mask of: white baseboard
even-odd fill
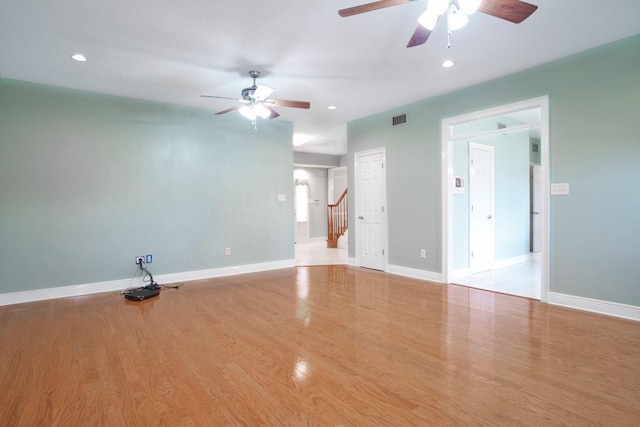
[[[295,259],[289,260],[253,264],[218,268],[161,275],[154,276],[157,282],[164,284],[207,279],[221,277],[272,270],[295,267]]]
[[[432,282],[441,283],[443,282],[441,273],[439,273],[423,270],[400,266],[394,265],[387,265],[387,272],[393,274],[399,275],[412,278],[424,280]]]
[[[67,286],[0,294],[0,306],[45,300],[68,297],[88,295],[97,293],[119,291],[133,287],[141,286],[140,276],[136,278]],[[295,267],[295,259],[279,261],[203,270],[153,276],[158,283],[164,284],[220,277],[287,268]]]
[[[571,295],[553,292],[548,292],[548,303],[552,304],[591,312],[613,316],[633,320],[640,321],[640,307],[619,303],[606,301]]]

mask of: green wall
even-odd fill
[[[640,306],[640,186],[638,180],[640,148],[640,35],[509,76],[398,108],[348,123],[348,164],[353,166],[354,152],[379,147],[387,147],[388,221],[388,260],[390,264],[442,273],[441,246],[441,120],[518,101],[548,95],[550,106],[550,163],[551,182],[566,182],[570,184],[570,195],[552,197],[550,209],[550,291]],[[391,116],[407,112],[408,124],[391,128]],[[354,236],[350,237],[349,256],[355,257]],[[427,248],[427,259],[419,259],[419,248]],[[353,171],[349,170],[349,184],[353,189]]]
[[[293,168],[292,123],[280,121],[260,121],[256,131],[247,120],[235,115],[216,117],[209,111],[108,96],[0,79],[0,293],[20,291],[131,278],[136,275],[135,256],[149,254],[155,256],[150,268],[156,275],[294,259],[293,235],[292,174]],[[287,202],[277,202],[277,193],[287,194]],[[232,256],[224,256],[224,247],[231,247]]]

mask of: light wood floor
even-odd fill
[[[537,301],[453,285],[437,285],[347,266],[310,266],[190,283],[179,289],[164,289],[159,297],[139,303],[125,302],[119,294],[105,294],[0,307],[0,426],[132,426],[319,425],[323,426],[418,425],[574,425],[640,426],[640,323],[546,305]]]

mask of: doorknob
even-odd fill
[[[492,215],[488,215],[487,218],[488,219],[492,219]]]
[[[362,220],[363,218],[364,220],[363,216],[358,216],[358,219]]]

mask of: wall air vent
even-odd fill
[[[399,115],[392,118],[392,126],[397,126],[401,125],[406,124],[407,120],[406,114],[401,114],[403,115]]]
[[[497,129],[503,129],[507,128],[507,125],[503,123],[498,122],[497,125]]]

